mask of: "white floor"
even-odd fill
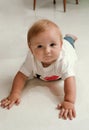
[[[72,33],[78,36],[78,40],[76,43],[76,49],[79,59],[77,65],[77,71],[76,75],[77,85],[77,98],[76,103],[77,117],[73,121],[58,119],[58,115],[59,111],[55,109],[57,105],[63,98],[63,81],[46,83],[42,81],[36,80],[38,79],[33,80],[27,84],[27,86],[23,91],[21,104],[17,107],[16,105],[10,110],[0,108],[0,130],[57,130],[89,130],[89,83],[89,57],[88,59],[89,53],[89,44],[88,40],[89,36],[89,0],[80,0],[79,5],[75,5],[75,0],[67,0],[67,11],[65,14],[63,11],[63,7],[62,0],[57,0],[57,4],[55,6],[52,4],[52,0],[46,0],[42,1],[42,0],[37,1],[36,11],[32,10],[33,2],[30,0],[0,0],[0,100],[8,95],[11,88],[12,81],[15,75],[23,61],[27,53],[28,49],[26,41],[26,37],[27,31],[29,26],[31,26],[33,22],[41,18],[47,18],[57,23],[60,27],[64,36],[67,33]]]

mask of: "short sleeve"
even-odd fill
[[[61,69],[62,75],[62,79],[64,80],[69,77],[74,76],[75,76],[75,72],[77,59],[78,59],[74,48],[68,43],[66,45],[65,51],[65,55],[62,62],[62,71]]]
[[[32,52],[28,52],[28,53],[24,62],[20,68],[20,70],[19,71],[23,73],[25,75],[30,78],[33,78],[33,57],[31,53]]]
[[[75,63],[68,63],[67,65],[67,63],[63,66],[62,71],[62,79],[64,80],[69,77],[74,76],[75,76]]]

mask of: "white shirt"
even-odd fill
[[[69,42],[65,40],[63,40],[62,50],[61,50],[59,58],[53,63],[49,66],[47,67],[43,67],[42,64],[43,63],[41,63],[37,60],[35,58],[31,52],[30,49],[24,63],[23,64],[20,69],[20,73],[21,72],[28,77],[29,77],[29,79],[36,77],[37,77],[43,80],[47,81],[56,80],[60,78],[62,78],[64,80],[69,77],[71,76],[75,76],[74,68],[76,60],[77,60],[77,56],[75,52],[75,50]]]

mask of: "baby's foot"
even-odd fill
[[[64,36],[69,37],[70,37],[75,41],[78,39],[75,35],[71,34],[67,34]]]

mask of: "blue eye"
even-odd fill
[[[42,48],[42,45],[38,45],[37,48]]]
[[[51,43],[50,46],[52,47],[56,45],[55,43]]]

